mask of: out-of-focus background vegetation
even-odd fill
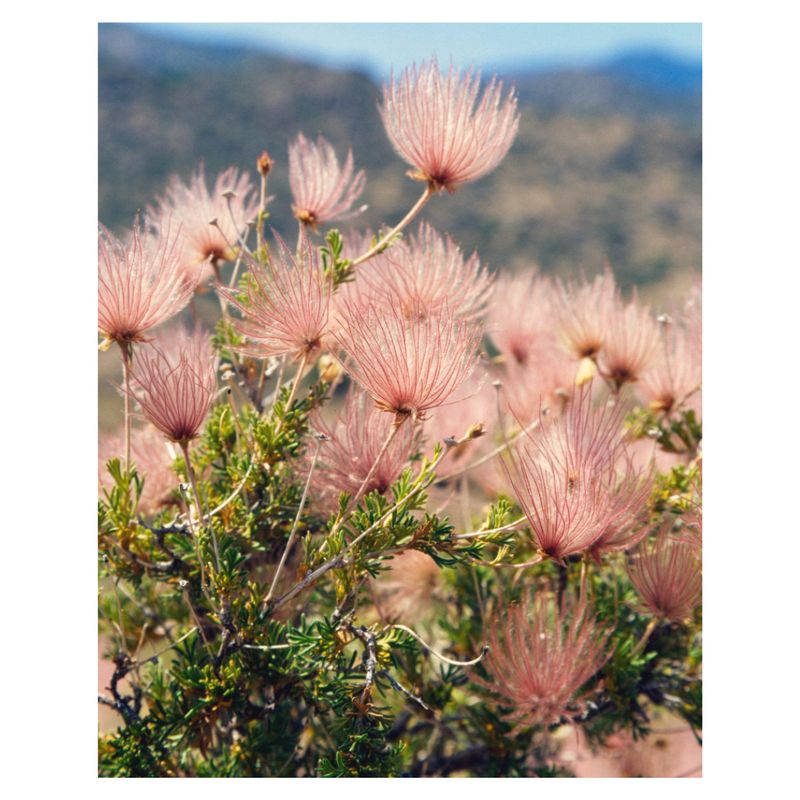
[[[518,89],[521,113],[519,136],[497,171],[451,196],[436,197],[423,212],[426,219],[455,238],[467,252],[475,249],[492,269],[511,269],[535,263],[544,271],[564,275],[592,274],[610,262],[620,283],[657,302],[681,293],[701,268],[701,61],[675,57],[666,51],[642,49],[615,54],[592,64],[504,68],[500,76]],[[420,186],[404,177],[407,166],[392,150],[377,113],[381,82],[366,69],[338,69],[250,45],[217,42],[210,36],[197,41],[171,34],[168,27],[112,25],[99,27],[99,219],[119,233],[161,192],[172,173],[186,179],[202,159],[210,176],[233,164],[255,173],[254,160],[265,147],[276,161],[270,177],[271,224],[286,235],[294,235],[288,183],[287,144],[299,132],[327,137],[342,155],[352,146],[356,165],[367,169],[366,212],[354,221],[356,228],[396,222],[417,198]],[[118,417],[101,388],[101,428],[113,427]],[[101,359],[101,372],[107,378],[117,369],[118,354],[111,352]]]

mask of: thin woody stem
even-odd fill
[[[394,629],[401,630],[409,634],[434,656],[438,659],[450,665],[463,667],[472,666],[480,662],[486,655],[490,651],[487,645],[482,646],[481,653],[476,658],[466,661],[458,661],[447,657],[437,651],[426,642],[414,631],[410,628],[401,624],[393,624],[388,626],[389,629]]]
[[[131,344],[128,342],[120,342],[120,347],[122,356],[124,389],[124,430],[125,452],[125,469],[127,473],[130,469],[131,455],[131,425],[130,402],[130,374]]]
[[[451,538],[458,539],[464,539],[475,538],[488,535],[515,529],[528,520],[524,515],[522,517],[507,524],[493,529],[475,531],[467,533],[457,534]]]
[[[257,239],[257,252],[260,252],[263,245],[263,226],[266,204],[267,172],[262,172],[261,177],[260,192],[259,207],[257,219],[257,229],[256,233]]]
[[[343,548],[339,554],[311,572],[301,581],[276,600],[272,605],[273,611],[280,607],[300,593],[313,583],[320,577],[332,569],[343,566],[346,562],[344,555],[363,539],[381,526],[396,512],[399,507],[411,499],[428,485],[423,483],[414,488],[390,507],[379,519]],[[441,451],[437,458],[430,464],[429,470],[433,471],[452,448],[448,447]]]
[[[631,658],[643,651],[649,639],[656,627],[659,621],[659,617],[653,617],[649,622],[642,636],[631,652]]]
[[[262,609],[266,609],[271,601],[278,583],[279,578],[293,546],[302,513],[307,497],[311,481],[317,462],[321,445],[323,440],[319,437],[303,492],[287,543],[275,573],[269,590],[262,603]]]
[[[437,479],[436,484],[449,481],[485,463],[507,449],[515,440],[539,426],[540,420],[536,419],[533,423],[514,434],[501,444],[485,455],[465,466]]]
[[[422,195],[415,204],[401,221],[378,241],[375,245],[366,252],[351,262],[351,267],[353,268],[363,263],[382,251],[395,235],[404,229],[418,214],[436,190],[429,183]]]
[[[278,422],[276,429],[276,435],[281,429],[287,413],[291,410],[291,407],[300,384],[304,375],[308,359],[308,353],[304,353],[293,382],[285,405],[284,414]]]
[[[369,482],[373,476],[381,459],[390,445],[404,421],[402,417],[400,424],[393,425],[377,456],[356,493],[347,503],[344,509],[337,516],[329,535],[332,535],[337,532],[343,523],[347,516],[348,509],[352,507],[357,508],[360,500],[365,492]]]
[[[202,524],[204,517],[201,502],[194,472],[190,462],[188,443],[182,441],[180,444],[186,466],[188,478],[193,492],[193,496],[196,506],[198,517],[198,524]],[[208,525],[211,536],[214,551],[216,568],[218,572],[220,568],[220,562],[218,545],[212,525]],[[191,513],[189,516],[191,523]]]

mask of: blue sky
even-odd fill
[[[362,67],[380,78],[387,75],[392,66],[399,69],[410,62],[424,59],[435,53],[442,60],[494,69],[564,65],[591,65],[625,51],[655,49],[680,58],[699,60],[701,56],[701,25],[668,23],[532,24],[515,23],[479,24],[342,23],[336,24],[219,24],[177,23],[146,26],[192,39],[260,45],[273,51],[330,66]]]

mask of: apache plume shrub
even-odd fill
[[[131,233],[100,232],[98,316],[103,349],[116,342],[122,359],[124,427],[100,446],[99,502],[100,630],[110,675],[101,692],[100,774],[104,776],[548,776],[570,774],[560,755],[565,726],[573,726],[589,748],[648,739],[653,714],[663,709],[696,733],[702,729],[700,609],[701,443],[699,295],[659,316],[617,287],[612,273],[558,282],[533,268],[496,276],[444,232],[414,221],[432,195],[464,187],[496,168],[511,147],[519,122],[515,96],[493,79],[482,93],[476,72],[440,71],[435,61],[408,69],[385,87],[380,110],[390,141],[425,184],[424,194],[396,225],[375,231],[337,230],[328,224],[353,215],[366,186],[350,151],[342,164],[326,140],[292,139],[288,164],[274,163],[261,143],[252,143],[259,183],[232,167],[208,185],[201,166],[187,184],[175,177]],[[213,332],[164,324],[186,308],[206,271],[214,272],[219,315]],[[293,206],[297,242],[266,229],[268,201]],[[268,196],[268,179],[288,169],[292,198]]]

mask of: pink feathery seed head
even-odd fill
[[[643,542],[628,564],[628,574],[646,608],[655,615],[678,622],[688,619],[700,601],[702,584],[700,549],[696,542],[684,537],[677,538],[662,530],[653,542]]]
[[[480,75],[470,70],[462,74],[451,65],[447,74],[442,74],[435,58],[419,67],[415,65],[405,69],[396,81],[393,76],[383,90],[383,102],[379,109],[386,132],[397,153],[415,169],[410,177],[427,182],[432,189],[453,191],[464,183],[476,180],[494,170],[506,155],[518,130],[519,118],[516,95],[512,89],[504,98],[502,83],[492,78],[478,101]]]
[[[627,304],[617,293],[607,318],[607,331],[597,364],[603,375],[618,388],[625,384],[637,381],[650,366],[656,353],[659,342],[659,331],[648,307],[639,305],[636,295]]]
[[[171,497],[178,484],[178,478],[173,469],[174,456],[169,453],[167,442],[153,427],[133,428],[131,440],[131,458],[136,467],[139,477],[143,479],[142,493],[139,500],[138,512],[146,516],[154,515],[169,503]],[[98,460],[99,484],[101,489],[111,490],[113,482],[106,465],[113,458],[125,459],[125,446],[124,433],[120,432],[102,438],[99,445]]]
[[[510,708],[509,718],[519,728],[529,725],[554,723],[579,711],[579,689],[603,667],[610,654],[607,644],[610,630],[597,624],[583,596],[570,610],[567,603],[562,610],[553,594],[543,592],[536,594],[532,604],[527,601],[503,610],[486,625],[489,653],[482,663],[490,679],[484,680],[473,674],[473,680],[493,694],[498,704]]]
[[[98,239],[98,325],[100,332],[106,339],[117,341],[122,347],[131,342],[143,341],[146,332],[178,313],[189,303],[196,285],[196,280],[187,279],[181,264],[178,227],[166,221],[157,235],[148,236],[137,219],[128,241],[124,243],[116,238],[105,228],[101,226]]]
[[[243,236],[258,210],[259,200],[247,173],[240,174],[237,168],[231,167],[218,175],[210,192],[206,181],[204,165],[202,163],[187,184],[174,175],[163,196],[157,198],[157,208],[150,210],[151,215],[169,214],[180,223],[185,243],[186,268],[197,267],[206,262],[214,264],[235,258],[239,238]]]
[[[351,389],[339,414],[331,424],[327,423],[319,409],[312,413],[311,424],[314,429],[326,435],[328,439],[320,450],[312,482],[312,489],[319,506],[333,513],[338,506],[339,496],[343,492],[355,495],[371,471],[391,431],[393,422],[390,416],[380,411],[366,394],[356,389]],[[385,493],[397,479],[414,451],[416,439],[412,426],[405,426],[392,440],[382,455],[363,493],[375,492]],[[306,469],[310,468],[310,455],[303,459]]]
[[[538,270],[533,268],[514,275],[504,274],[497,279],[487,316],[487,332],[506,361],[523,365],[527,364],[533,351],[539,351],[543,346],[549,349],[557,343],[556,330],[556,304],[555,287],[550,279],[539,274]]]
[[[608,267],[602,274],[596,276],[590,281],[584,280],[578,284],[561,282],[557,296],[557,327],[563,343],[570,353],[578,359],[595,359],[605,343],[610,316],[614,307],[617,290],[612,271]]]
[[[638,392],[654,411],[670,412],[684,406],[688,400],[696,395],[700,388],[702,378],[699,348],[692,338],[692,332],[674,322],[661,321],[660,325],[661,329],[661,342],[657,348],[651,367],[643,373],[637,387]]]
[[[542,409],[555,416],[565,407],[573,393],[575,374],[574,362],[552,341],[542,340],[528,347],[525,363],[520,363],[512,359],[498,369],[498,374],[502,378],[504,399],[513,418],[522,426],[527,426],[536,419]]]
[[[467,319],[479,319],[483,314],[492,291],[492,276],[480,263],[477,252],[466,259],[458,245],[449,236],[438,233],[432,226],[424,222],[419,225],[416,235],[411,235],[391,248],[375,263],[371,264],[358,275],[355,283],[362,283],[374,298],[399,305],[407,316],[437,314],[444,305],[449,305],[455,316]]]
[[[313,247],[305,233],[301,232],[298,258],[277,233],[273,232],[278,247],[272,249],[268,263],[263,264],[250,260],[248,278],[242,299],[237,291],[219,285],[216,290],[241,312],[242,318],[233,322],[237,332],[246,338],[247,344],[241,349],[245,354],[259,358],[287,355],[309,359],[323,348],[323,338],[330,333],[329,319],[333,289],[331,276],[326,274],[317,249]]]
[[[340,166],[332,145],[320,135],[316,143],[309,141],[301,132],[295,141],[289,145],[289,178],[293,201],[293,211],[296,218],[304,224],[312,227],[335,220],[341,220],[360,214],[367,206],[352,209],[353,204],[363,192],[366,178],[363,169],[354,175],[353,151],[349,151],[344,165]]]
[[[511,456],[511,467],[505,467],[515,495],[531,527],[535,544],[543,555],[557,559],[584,552],[591,548],[619,513],[612,499],[616,483],[615,465],[624,448],[621,407],[617,404],[593,408],[591,383],[575,389],[562,415],[548,424],[543,424],[525,437],[523,442]]]
[[[213,358],[209,357],[209,351],[198,336],[194,336],[175,352],[165,352],[154,346],[147,346],[137,351],[131,377],[132,386],[131,393],[138,402],[145,417],[170,440],[184,446],[198,434],[216,394],[216,379]]]
[[[397,424],[407,417],[423,419],[427,411],[445,404],[470,375],[476,364],[476,352],[481,332],[479,324],[454,317],[452,310],[445,305],[436,316],[407,318],[397,306],[372,304],[366,308],[351,306],[344,309],[342,329],[333,335],[337,343],[347,356],[347,369],[353,377],[370,395],[380,409],[393,413]]]
[[[638,544],[648,533],[647,523],[649,515],[648,501],[653,490],[654,471],[652,462],[644,467],[637,467],[633,455],[626,450],[621,456],[615,470],[616,475],[608,478],[606,500],[608,511],[608,517],[604,530],[592,546],[591,554],[598,563],[603,555],[609,552],[630,549]]]
[[[437,592],[441,586],[441,577],[439,568],[434,560],[426,554],[416,550],[406,550],[389,561],[389,570],[371,581],[370,585],[376,607],[382,619],[388,622],[400,622],[415,623],[427,615],[433,610]]]

